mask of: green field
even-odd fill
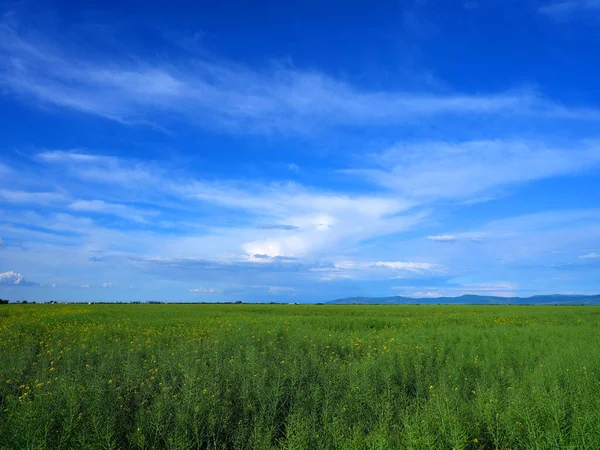
[[[158,448],[355,449],[466,449],[490,448],[535,449],[600,449],[600,307],[232,305],[0,305],[0,449]]]

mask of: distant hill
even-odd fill
[[[352,297],[334,300],[327,303],[329,304],[520,304],[524,305],[528,304],[543,305],[575,305],[584,304],[589,305],[600,304],[600,295],[563,295],[556,294],[552,295],[539,295],[528,297],[506,297],[474,295],[465,295],[454,297],[420,298],[399,296],[385,297]]]

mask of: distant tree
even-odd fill
[[[23,300],[21,303],[23,304],[27,304],[29,302],[27,300]]]
[[[9,300],[4,300],[0,299],[0,304],[8,304],[9,302]]]

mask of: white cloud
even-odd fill
[[[102,288],[111,288],[113,287],[113,283],[111,282],[105,282],[102,284]]]
[[[159,213],[156,211],[152,211],[139,209],[116,203],[109,203],[102,200],[77,200],[68,205],[68,208],[75,211],[90,212],[113,215],[137,222],[144,223],[148,222],[146,216],[152,216]]]
[[[103,62],[87,47],[83,51],[74,40],[63,47],[51,36],[33,32],[5,20],[0,26],[0,56],[5,62],[0,68],[0,83],[19,95],[50,104],[104,117],[118,122],[154,124],[166,111],[170,116],[195,123],[251,132],[268,132],[274,130],[305,132],[328,126],[344,125],[375,126],[400,124],[435,115],[468,115],[497,114],[600,118],[598,111],[573,111],[552,103],[531,92],[508,92],[473,95],[465,94],[414,93],[398,90],[367,90],[316,71],[301,70],[279,64],[258,70],[215,59],[199,59],[198,55],[167,63],[157,60],[144,61],[139,58],[118,58],[116,51],[110,61]]]
[[[97,155],[75,151],[54,150],[52,151],[45,151],[37,154],[37,158],[44,163],[53,165],[55,169],[66,170],[68,175],[83,180],[87,183],[102,183],[111,185],[124,186],[135,190],[147,188],[154,185],[160,177],[161,171],[150,164],[145,164],[138,161],[128,161],[113,157],[102,155]]]
[[[264,290],[267,294],[276,295],[296,295],[297,289],[294,287],[284,286],[262,285],[252,285],[251,288],[263,291]]]
[[[392,289],[403,291],[402,295],[410,297],[423,298],[455,297],[463,295],[482,295],[504,297],[516,296],[519,289],[517,284],[510,282],[492,282],[488,283],[472,283],[449,285],[422,287],[422,290],[413,293],[415,286],[394,286]]]
[[[416,298],[437,298],[445,296],[442,293],[434,291],[420,291],[408,295],[408,296]]]
[[[273,257],[302,257],[336,248],[343,243],[350,246],[370,237],[400,232],[411,227],[423,218],[426,212],[401,215],[415,205],[397,196],[385,195],[350,195],[311,188],[293,183],[255,183],[231,181],[202,181],[184,176],[173,177],[171,173],[157,170],[155,164],[132,161],[77,152],[57,152],[38,154],[40,160],[50,165],[53,171],[66,170],[65,177],[86,183],[101,182],[107,187],[96,191],[110,197],[105,200],[72,202],[71,210],[100,211],[135,218],[142,223],[144,210],[132,210],[114,199],[132,192],[134,197],[142,195],[146,203],[159,210],[166,203],[169,208],[177,210],[196,210],[204,205],[240,211],[237,228],[209,227],[209,233],[201,237],[168,238],[163,247],[169,254],[198,255],[199,250],[210,257],[227,249],[232,252]],[[256,222],[263,223],[286,224],[274,226],[256,226]],[[203,217],[201,223],[209,225],[210,221]],[[231,212],[216,210],[220,214],[227,214]]]
[[[452,233],[456,238],[455,245],[438,245],[435,252],[436,262],[444,266],[461,267],[468,267],[469,271],[484,272],[519,270],[523,273],[540,270],[544,267],[562,267],[573,258],[574,249],[595,248],[600,240],[600,210],[596,208],[588,209],[568,209],[540,212],[491,220],[468,231]],[[421,244],[416,240],[404,246],[403,251],[418,251]],[[553,274],[548,274],[538,282],[545,283]],[[586,259],[579,259],[579,264],[583,264]]]
[[[379,216],[393,213],[408,209],[412,205],[406,200],[388,197],[352,196],[336,193],[326,193],[310,190],[303,186],[292,183],[280,184],[254,184],[214,183],[196,182],[188,185],[173,186],[174,189],[178,189],[184,194],[196,199],[228,207],[271,214],[275,216],[295,216],[295,223],[289,222],[293,225],[301,226],[319,219],[331,220],[322,215],[307,217],[303,214],[321,212],[325,214],[353,210],[362,215],[369,216]]]
[[[25,280],[22,274],[12,271],[7,271],[9,272],[0,273],[0,284],[7,285],[15,285],[24,284]]]
[[[177,224],[180,214],[198,214],[194,222],[202,228],[189,227],[182,221],[178,228],[165,232],[150,221],[142,227],[131,229],[75,214],[34,212],[23,211],[11,214],[11,224],[0,224],[0,234],[46,246],[44,251],[61,257],[46,257],[45,267],[58,266],[54,261],[69,259],[95,264],[111,255],[114,259],[110,266],[121,267],[127,263],[134,270],[144,270],[140,262],[133,262],[128,258],[155,255],[175,262],[155,267],[154,272],[171,276],[179,260],[194,258],[222,262],[245,262],[263,266],[265,274],[273,266],[288,273],[304,273],[307,280],[382,280],[396,278],[424,278],[455,273],[458,266],[471,267],[476,263],[502,258],[518,261],[549,249],[542,238],[550,230],[582,223],[593,224],[600,216],[598,211],[561,211],[495,221],[469,232],[435,236],[452,236],[458,241],[455,245],[441,246],[435,255],[425,255],[417,248],[394,252],[393,245],[405,245],[400,237],[388,248],[373,240],[412,229],[430,215],[428,198],[412,199],[395,192],[375,191],[366,196],[318,189],[292,183],[251,183],[244,181],[199,181],[179,172],[156,170],[157,164],[75,152],[45,152],[38,157],[42,167],[49,167],[52,173],[59,173],[69,198],[77,198],[86,187],[91,187],[105,198],[101,201],[84,204],[86,209],[102,209],[129,205],[121,196],[134,191],[133,197],[144,198],[144,205],[159,210],[166,204],[172,221]],[[250,274],[255,268],[239,265],[234,268],[223,266],[186,271],[187,281],[210,282],[211,278],[201,278],[218,269],[218,282],[230,282],[242,272]],[[469,244],[469,239],[480,239],[481,251],[476,256],[462,247]],[[317,260],[332,266],[313,271],[308,265]],[[277,272],[273,272],[273,278],[263,281],[264,286],[290,282],[277,280]],[[80,175],[86,171],[104,174],[91,180]],[[548,242],[560,242],[563,249],[571,242],[563,237],[556,241],[553,236]],[[31,223],[40,224],[40,230],[25,229]],[[107,252],[104,256],[88,253],[97,249]],[[217,223],[218,216],[236,219]],[[68,207],[73,201],[62,205],[66,210],[82,213]],[[584,234],[569,232],[570,240]],[[34,253],[22,257],[33,261]],[[102,179],[102,188],[92,184]],[[111,180],[111,172],[122,174]],[[345,265],[345,261],[355,261],[353,266]],[[356,263],[357,254],[365,260]],[[582,237],[575,248],[582,248]],[[130,174],[135,181],[127,185]],[[405,260],[394,260],[400,254]],[[588,234],[586,240],[598,234]],[[119,277],[117,273],[105,277]],[[175,199],[167,204],[165,199]]]
[[[415,272],[426,271],[431,269],[436,268],[437,265],[435,264],[420,262],[393,261],[389,262],[384,262],[380,261],[372,264],[373,267],[385,268],[390,269],[402,271],[408,271]]]
[[[370,212],[368,205],[360,203],[369,200],[358,198],[349,201],[346,207],[338,209],[334,201],[330,210],[323,208],[330,214],[318,214],[307,212],[302,216],[287,216],[286,222],[298,227],[295,232],[273,230],[255,234],[267,236],[262,239],[251,240],[245,243],[243,247],[246,253],[271,256],[305,257],[312,254],[332,251],[340,247],[347,247],[357,245],[362,241],[371,237],[380,236],[393,233],[399,233],[410,228],[423,219],[427,212],[408,214],[398,214],[404,209],[399,205],[396,215],[380,214],[377,206]],[[285,217],[285,211],[277,211],[272,212],[278,217]],[[294,200],[289,199],[291,206]],[[299,212],[303,206],[298,206]]]
[[[493,283],[485,283],[463,284],[462,287],[463,290],[472,291],[482,292],[495,291],[515,291],[519,288],[516,284],[509,282],[497,282]]]
[[[266,291],[270,294],[275,295],[281,295],[288,294],[292,293],[296,291],[296,289],[292,287],[278,286],[268,286]]]
[[[600,259],[600,254],[595,252],[592,252],[585,255],[580,256],[580,258],[589,260],[593,260]]]
[[[75,150],[76,151],[68,151],[57,150],[53,151],[45,151],[38,154],[37,156],[42,159],[49,162],[56,162],[63,163],[67,161],[82,164],[94,164],[105,165],[116,159],[107,156],[81,153]]]
[[[78,287],[86,289],[89,288],[90,288],[90,284],[82,284]]]
[[[324,267],[321,271],[321,279],[325,281],[332,281],[342,279],[367,280],[378,280],[404,278],[420,278],[443,273],[447,270],[438,264],[424,262],[402,261],[363,261],[345,260],[335,262],[334,266],[330,268]]]
[[[456,236],[446,235],[436,235],[432,236],[428,236],[427,239],[436,242],[452,242],[456,240]]]
[[[65,201],[67,199],[64,194],[53,192],[31,192],[19,190],[12,190],[0,189],[0,199],[7,202],[22,204],[46,204]]]
[[[190,289],[189,292],[193,294],[221,294],[222,290],[221,289],[213,288],[193,288],[195,289]]]
[[[308,251],[309,242],[300,236],[291,236],[278,239],[267,240],[250,242],[243,245],[245,252],[248,253],[251,259],[256,259],[256,255],[265,255],[271,258],[280,256],[295,257],[304,255]]]
[[[600,164],[600,141],[583,141],[572,143],[567,146],[553,146],[540,142],[491,140],[489,141],[469,141],[456,143],[434,142],[400,144],[383,153],[371,156],[379,165],[369,169],[359,169],[345,171],[362,176],[381,186],[398,193],[407,199],[422,202],[430,202],[439,199],[471,199],[511,186],[552,177],[589,171]]]

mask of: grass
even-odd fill
[[[72,448],[139,449],[167,448],[172,449],[481,449],[599,449],[600,441],[600,308],[594,307],[206,305],[0,305],[0,449],[68,449]]]

